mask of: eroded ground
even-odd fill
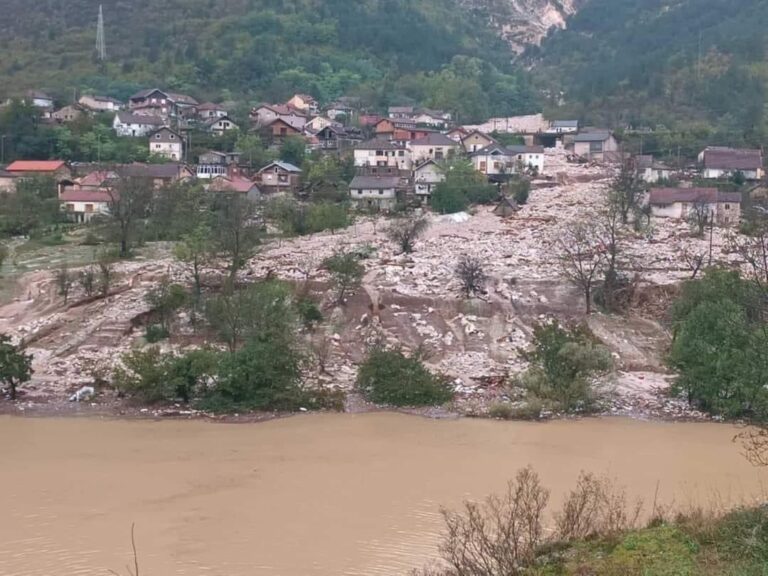
[[[412,350],[422,347],[431,366],[455,378],[461,410],[474,413],[504,393],[502,381],[526,368],[519,350],[529,345],[533,324],[547,318],[583,318],[584,306],[579,292],[561,278],[556,246],[565,226],[577,219],[597,217],[613,174],[609,167],[569,165],[561,152],[551,151],[547,157],[547,178],[536,182],[528,204],[508,219],[495,216],[490,208],[479,208],[473,215],[431,216],[431,225],[411,256],[399,255],[386,236],[386,221],[361,220],[346,230],[268,244],[250,263],[243,278],[256,279],[272,274],[287,280],[309,283],[327,306],[325,332],[332,345],[327,374],[310,376],[325,385],[351,389],[367,343],[376,337]],[[19,278],[13,300],[0,308],[0,331],[25,340],[34,355],[35,376],[20,407],[40,402],[63,403],[74,390],[93,381],[94,375],[107,375],[123,353],[141,342],[141,321],[148,311],[144,296],[165,274],[180,280],[184,273],[171,258],[160,256],[151,260],[119,264],[119,278],[107,299],[86,299],[77,292],[65,308],[56,291],[51,271],[34,271]],[[670,382],[662,361],[669,338],[661,323],[665,297],[674,294],[675,284],[692,274],[681,253],[707,251],[709,239],[692,238],[686,223],[655,219],[649,232],[629,234],[625,246],[640,280],[635,312],[626,317],[611,317],[596,313],[588,320],[593,332],[612,350],[620,372],[603,386],[609,399],[606,412],[637,415],[685,417],[692,415],[681,402],[665,397]],[[320,263],[337,249],[364,247],[370,250],[363,287],[352,296],[344,310],[330,307],[329,281]],[[482,259],[489,277],[488,292],[484,299],[462,300],[453,270],[459,258],[466,253]],[[714,258],[726,261],[734,257],[727,253],[727,232],[716,230],[713,238]],[[188,326],[184,326],[171,344],[184,347],[196,341]]]

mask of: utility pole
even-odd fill
[[[101,4],[99,7],[99,11],[97,27],[96,46],[98,57],[101,62],[105,61],[107,56],[106,49],[106,44],[104,28],[103,7]]]
[[[1,135],[0,138],[0,164],[4,165],[5,161],[5,149],[4,142],[5,144],[6,135]]]

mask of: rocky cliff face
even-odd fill
[[[551,28],[565,28],[567,18],[576,12],[588,0],[461,0],[468,8],[482,12],[487,16],[491,24],[510,45],[514,51],[520,53],[529,45],[539,45]]]

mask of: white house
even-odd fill
[[[109,214],[109,205],[113,201],[108,191],[103,189],[90,190],[88,189],[69,189],[64,191],[59,195],[59,200],[61,208],[67,215],[70,220],[79,223],[86,223],[95,217]]]
[[[642,181],[650,183],[658,183],[658,182],[671,179],[675,172],[673,168],[659,161],[656,161],[652,155],[639,155],[635,157],[635,166],[638,176]]]
[[[377,166],[383,166],[396,167],[402,170],[410,170],[412,166],[412,155],[410,150],[390,141],[379,139],[374,139],[356,146],[354,153],[354,163],[356,167]]]
[[[476,130],[470,132],[460,140],[465,153],[471,154],[497,143],[494,139],[486,134]]]
[[[384,210],[390,210],[395,208],[397,201],[397,189],[400,179],[396,176],[356,176],[350,184],[350,197],[352,201],[356,203],[359,208],[374,208]]]
[[[227,176],[230,172],[230,166],[237,166],[241,156],[238,152],[227,153],[210,150],[204,153],[200,154],[196,170],[196,174],[197,178],[206,180],[215,178],[219,176]]]
[[[578,132],[579,126],[578,120],[555,120],[551,122],[550,128],[546,132],[553,134],[567,134],[574,133]]]
[[[738,149],[723,147],[708,147],[699,154],[699,162],[702,167],[701,174],[703,178],[708,179],[725,178],[740,172],[748,180],[760,180],[764,175],[762,151],[758,149]]]
[[[702,209],[715,216],[715,222],[720,225],[736,225],[740,220],[742,195],[738,192],[722,192],[715,188],[655,188],[650,190],[649,203],[654,216],[666,218],[687,219],[693,210]]]
[[[444,171],[441,168],[434,160],[427,160],[414,169],[414,173],[415,195],[423,202],[428,202],[437,185],[445,179]]]
[[[540,174],[544,171],[544,153],[543,148],[536,146],[516,146],[504,147],[498,144],[494,144],[474,153],[470,157],[476,170],[489,177],[496,177],[516,174],[520,169],[527,170],[534,170]]]
[[[118,136],[125,137],[144,137],[153,131],[158,129],[165,124],[162,118],[156,116],[146,115],[135,115],[129,112],[118,111],[115,116],[113,123],[113,128]]]
[[[411,152],[414,163],[420,163],[426,160],[436,160],[438,161],[453,157],[459,148],[459,144],[445,135],[440,133],[429,133],[427,136],[410,142],[408,146]]]
[[[183,138],[176,132],[167,127],[163,127],[152,134],[149,139],[149,150],[151,155],[164,157],[173,161],[177,161],[183,159]]]

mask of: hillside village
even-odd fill
[[[351,180],[333,198],[358,215],[352,226],[265,244],[240,273],[249,279],[274,277],[309,286],[324,310],[332,310],[322,372],[309,378],[322,387],[348,392],[354,388],[356,369],[372,337],[409,350],[428,349],[430,366],[454,380],[460,412],[483,414],[491,403],[508,394],[502,383],[528,366],[521,351],[530,345],[534,324],[548,318],[583,318],[583,298],[563,270],[561,240],[575,222],[599,218],[616,178],[629,172],[642,191],[648,226],[623,235],[627,275],[633,276],[633,295],[623,320],[600,314],[588,316],[590,329],[610,348],[617,362],[618,376],[605,384],[610,391],[603,409],[612,413],[688,417],[694,414],[686,403],[665,395],[671,380],[663,358],[670,338],[662,320],[677,284],[716,262],[737,268],[746,264],[734,248],[746,189],[759,190],[764,173],[762,151],[708,146],[694,162],[673,167],[644,154],[630,155],[610,130],[580,126],[576,120],[547,120],[541,115],[490,119],[480,125],[459,125],[444,111],[393,105],[384,116],[359,109],[355,98],[342,98],[322,108],[312,96],[297,94],[285,103],[255,106],[246,125],[234,121],[223,104],[201,103],[186,95],[148,88],[123,103],[106,97],[82,96],[76,104],[55,108],[51,99],[38,91],[27,95],[28,103],[39,109],[42,122],[65,124],[83,116],[108,115],[116,137],[145,142],[151,162],[124,165],[17,159],[0,170],[0,188],[7,199],[25,178],[55,179],[60,209],[76,227],[97,224],[119,208],[119,179],[134,178],[150,184],[157,194],[179,186],[200,184],[212,196],[240,197],[261,208],[286,197],[303,204],[314,193],[301,168],[280,157],[256,167],[238,149],[210,149],[190,158],[189,145],[193,132],[208,131],[215,141],[234,131],[257,135],[264,148],[278,155],[289,141],[301,143],[302,157],[348,159],[352,166]],[[29,406],[59,402],[110,374],[141,337],[139,327],[152,312],[146,297],[164,278],[183,283],[187,274],[166,250],[149,259],[118,263],[119,287],[102,299],[89,297],[62,307],[54,274],[42,270],[20,277],[16,299],[0,308],[0,328],[33,351],[35,375],[24,393]],[[441,215],[433,204],[434,192],[459,165],[463,161],[493,193],[468,212]],[[364,282],[341,309],[328,299],[332,280],[321,264],[338,251],[364,249],[366,253]],[[405,211],[426,214],[430,225],[413,254],[401,254],[388,238],[386,220]],[[488,275],[487,288],[472,305],[463,304],[454,270],[462,254],[479,259]],[[170,347],[183,350],[199,341],[186,315]],[[698,213],[700,231],[692,230]]]

